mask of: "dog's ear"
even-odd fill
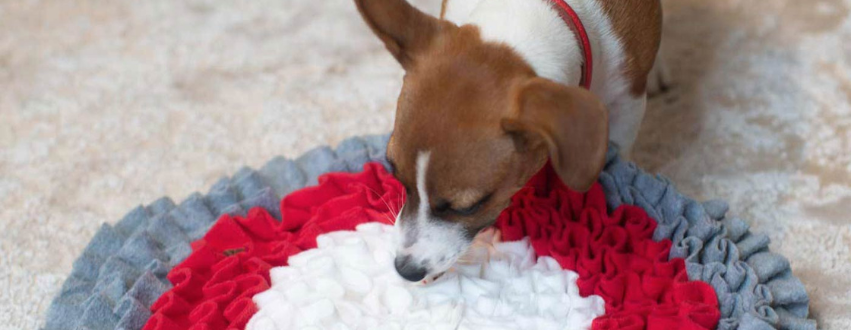
[[[514,113],[501,121],[502,128],[513,137],[520,153],[547,152],[555,170],[563,182],[571,189],[583,192],[588,190],[597,179],[604,165],[608,141],[608,113],[601,101],[591,92],[579,87],[570,87],[542,78],[537,77],[522,83],[516,91]]]
[[[361,15],[372,30],[384,43],[386,47],[405,69],[410,68],[417,53],[425,50],[441,29],[452,26],[451,24],[421,12],[404,0],[354,0]]]

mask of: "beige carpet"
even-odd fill
[[[50,302],[78,254],[102,222],[113,222],[131,208],[166,194],[179,200],[245,165],[257,166],[276,155],[295,156],[318,144],[333,144],[350,135],[388,132],[402,72],[361,22],[350,1],[281,0],[223,1],[126,0],[118,1],[76,0],[58,1],[0,0],[0,329],[37,329]],[[851,0],[666,0],[665,53],[677,82],[673,91],[652,100],[634,158],[644,167],[671,177],[683,191],[697,198],[721,198],[730,201],[733,211],[773,238],[772,248],[787,256],[812,296],[812,312],[824,329],[851,329],[851,94]],[[438,0],[418,1],[429,12],[438,10]]]

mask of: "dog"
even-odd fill
[[[449,269],[467,249],[478,232],[491,225],[509,204],[512,196],[549,161],[564,184],[576,191],[588,191],[603,168],[609,140],[617,144],[624,155],[630,152],[645,111],[648,85],[657,57],[661,36],[662,12],[659,0],[463,0],[443,0],[440,18],[423,13],[404,0],[353,0],[363,19],[405,71],[393,129],[387,148],[387,160],[395,176],[406,189],[407,198],[397,217],[400,239],[394,266],[402,278],[412,282],[429,281]]]

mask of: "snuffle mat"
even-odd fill
[[[803,285],[792,273],[787,259],[768,250],[769,237],[751,232],[744,220],[726,215],[729,206],[721,201],[698,202],[680,194],[667,179],[645,173],[610,150],[600,181],[585,195],[567,190],[547,166],[516,194],[495,225],[478,236],[473,246],[452,270],[429,285],[408,285],[396,275],[392,263],[394,247],[393,213],[403,204],[404,191],[385,169],[386,135],[350,138],[334,149],[321,146],[296,159],[275,158],[257,171],[247,168],[217,182],[207,194],[195,193],[177,205],[168,197],[134,209],[114,225],[104,224],[75,262],[72,271],[48,311],[45,329],[143,329],[147,330],[278,329],[816,329],[816,322],[808,318],[808,297]]]

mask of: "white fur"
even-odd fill
[[[519,53],[533,68],[539,76],[567,85],[578,85],[581,78],[581,67],[583,59],[577,38],[552,6],[548,0],[448,0],[444,18],[458,25],[472,24],[478,26],[485,40],[507,44]],[[604,13],[597,0],[566,0],[576,12],[582,21],[591,42],[593,61],[593,71],[591,91],[600,97],[609,110],[610,139],[620,146],[626,155],[634,141],[644,113],[645,96],[635,97],[629,93],[630,86],[623,69],[624,55],[622,43],[614,32],[608,16]]]
[[[416,187],[420,199],[419,208],[417,214],[419,219],[427,219],[429,212],[429,201],[428,192],[426,186],[426,176],[430,155],[430,150],[425,152],[420,152],[417,157],[416,164]]]
[[[426,185],[430,151],[418,153],[416,163],[416,187],[419,198],[419,206],[415,218],[399,219],[401,235],[400,249],[396,255],[411,256],[411,262],[427,269],[429,275],[440,273],[448,269],[467,248],[470,243],[465,236],[465,230],[462,225],[437,219],[431,215],[428,191]]]

